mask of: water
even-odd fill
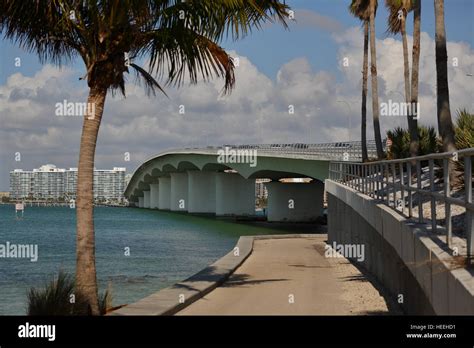
[[[98,207],[95,211],[96,253],[97,275],[100,289],[105,290],[110,282],[112,289],[114,306],[134,302],[156,291],[188,277],[224,255],[232,249],[241,235],[271,234],[282,233],[282,231],[219,220],[173,213],[139,209]],[[0,205],[0,244],[4,244],[8,241],[12,244],[38,244],[38,262],[32,262],[28,259],[0,258],[0,315],[21,315],[26,313],[26,295],[29,288],[41,286],[61,269],[74,275],[75,267],[75,210],[67,207],[26,207],[24,217],[16,220],[13,205]],[[130,256],[125,256],[126,247],[130,248]]]

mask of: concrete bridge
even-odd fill
[[[193,148],[166,151],[150,158],[136,169],[124,193],[131,205],[141,208],[188,212],[193,213],[214,214],[218,216],[255,216],[255,179],[263,178],[272,180],[265,184],[268,191],[268,221],[312,221],[322,214],[323,207],[324,181],[329,175],[329,162],[338,160],[361,161],[360,142],[340,142],[327,144],[278,144],[256,145],[225,145],[221,147]],[[371,142],[368,145],[370,158],[376,156],[375,144]],[[290,180],[295,178],[307,178],[298,182]]]
[[[347,308],[334,306],[342,299],[337,293],[347,285],[338,282],[331,269],[332,258],[344,257],[359,265],[356,269],[364,269],[382,285],[385,292],[406,314],[473,315],[474,311],[474,217],[472,167],[474,148],[410,158],[361,163],[354,143],[315,145],[295,144],[227,146],[223,148],[187,149],[162,153],[147,161],[136,170],[127,188],[126,196],[139,207],[212,213],[218,215],[250,215],[254,213],[254,178],[269,178],[268,221],[310,221],[319,214],[325,189],[328,201],[328,235],[320,235],[317,243],[314,236],[303,235],[303,240],[289,240],[296,235],[271,237],[275,241],[259,243],[263,237],[241,237],[237,245],[239,253],[230,252],[212,265],[184,281],[116,311],[112,315],[227,314],[346,314]],[[451,196],[448,162],[455,156],[464,163],[464,191]],[[232,156],[231,150],[256,150],[257,157],[253,158],[249,152],[248,162],[239,162]],[[453,215],[464,216],[463,230],[453,230]],[[330,294],[329,298],[315,297],[306,290],[322,285],[321,293]],[[279,300],[290,293],[298,296],[298,307]],[[309,178],[308,183],[283,183],[282,178]],[[361,293],[354,292],[351,303],[357,302],[372,289],[367,288]],[[301,272],[293,271],[295,266],[302,266]],[[465,208],[462,215],[454,206]],[[325,254],[330,249],[340,255]],[[424,203],[430,203],[428,211],[423,208]],[[437,204],[443,204],[443,209],[437,210]],[[234,306],[236,298],[240,302],[238,307]],[[227,281],[232,286],[220,286]],[[273,292],[277,302],[271,302]],[[265,250],[272,243],[274,248]],[[341,278],[353,279],[354,275]]]

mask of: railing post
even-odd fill
[[[354,166],[351,162],[351,164],[349,164],[349,187],[354,187]]]
[[[368,169],[367,165],[363,164],[364,174],[364,190],[366,195],[370,194],[369,193],[368,184],[369,177],[368,179]]]
[[[393,205],[396,210],[397,206],[397,201],[396,194],[397,196],[396,183],[396,163],[392,164],[392,172],[393,172],[392,176],[393,194]]]
[[[360,192],[362,192],[361,187],[362,189],[362,172],[361,174],[362,169],[360,165],[358,164],[356,164],[357,171],[356,169],[357,177],[357,190]]]
[[[431,218],[432,232],[436,234],[436,229],[437,225],[436,220],[436,202],[435,197],[431,194],[430,200],[431,214]],[[431,193],[435,192],[434,185],[434,161],[433,159],[429,159],[429,171],[430,189]]]
[[[374,185],[373,176],[373,166],[369,164],[367,164],[369,173],[369,188],[370,196],[375,199],[373,186]]]
[[[399,165],[400,175],[400,183],[401,201],[401,211],[403,215],[404,213],[405,206],[404,187],[404,166],[402,161]],[[409,165],[408,163],[407,165]]]
[[[446,236],[446,242],[449,248],[451,247],[452,239],[452,230],[451,207],[449,201],[445,201],[445,214]],[[450,197],[451,195],[450,183],[449,168],[449,164],[448,159],[443,159],[443,167],[444,189],[444,193],[446,197]]]
[[[423,223],[423,195],[421,192],[422,187],[421,176],[421,164],[419,160],[416,161],[417,177],[417,189],[420,190],[417,194],[418,200],[418,207],[419,223]]]
[[[390,206],[390,199],[389,182],[389,165],[388,163],[384,165],[385,186],[385,190],[387,201],[387,205]]]
[[[412,166],[411,163],[407,162],[407,174],[408,184],[407,182],[408,188],[409,188],[407,193],[408,199],[408,215],[411,219],[412,215],[412,190],[411,192],[412,187],[412,183],[411,170]]]
[[[466,228],[467,250],[467,255],[471,260],[474,255],[474,215],[473,211],[466,207]],[[465,193],[465,197],[466,203],[472,203],[472,160],[471,156],[464,156],[464,167],[465,175],[464,179]]]
[[[353,178],[354,176],[353,185],[354,183],[353,188],[357,190],[358,180],[358,174],[357,172],[358,168],[356,164],[353,164]]]
[[[377,185],[379,186],[378,191],[379,198],[383,203],[383,165],[381,164],[378,165],[380,175],[377,175],[377,181],[378,181]]]

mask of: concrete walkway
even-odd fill
[[[224,284],[181,311],[177,315],[311,315],[381,314],[389,313],[386,301],[363,274],[344,258],[328,258],[324,257],[326,235],[319,235],[314,237],[304,238],[270,239],[255,240],[253,252],[249,257]]]

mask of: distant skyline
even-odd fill
[[[295,13],[296,23],[291,23],[288,31],[277,25],[267,24],[262,31],[256,31],[238,42],[224,41],[221,45],[239,59],[236,75],[236,88],[230,96],[220,97],[223,80],[214,79],[210,83],[178,89],[166,87],[169,99],[161,95],[154,98],[146,97],[141,87],[127,84],[127,98],[108,96],[97,148],[96,163],[97,168],[126,167],[128,174],[147,158],[168,148],[245,143],[329,142],[360,139],[360,87],[363,38],[359,21],[347,12],[348,1],[310,0],[287,1]],[[36,55],[27,53],[2,38],[0,42],[1,57],[0,74],[0,191],[8,191],[9,172],[16,168],[35,168],[45,163],[53,163],[60,167],[77,167],[81,122],[81,117],[63,117],[55,115],[55,104],[62,101],[86,102],[87,84],[78,77],[85,75],[82,60],[59,69],[50,65],[41,65]],[[457,58],[458,65],[449,67],[451,109],[454,118],[457,109],[464,108],[473,111],[474,84],[471,75],[474,71],[474,2],[467,0],[445,1],[447,39],[449,59]],[[380,102],[401,101],[403,89],[403,63],[400,37],[386,34],[387,13],[381,0],[376,22]],[[436,119],[434,37],[434,16],[433,1],[422,1],[422,33],[420,71],[420,124],[435,125]],[[406,119],[401,117],[381,117],[383,138],[386,130],[398,126],[406,127]],[[368,107],[368,139],[373,138],[371,108]],[[411,49],[412,18],[408,21],[409,44]],[[21,58],[21,67],[15,66],[15,58]],[[295,114],[288,114],[289,104],[294,107]],[[343,58],[348,58],[349,66],[342,66]],[[15,153],[20,153],[21,161],[16,161]]]

